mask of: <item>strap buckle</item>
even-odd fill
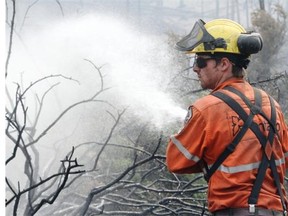
[[[254,214],[256,211],[255,204],[249,204],[249,213]]]

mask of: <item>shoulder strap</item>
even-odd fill
[[[266,148],[272,148],[272,146],[275,134],[277,134],[276,125],[276,111],[275,107],[274,100],[269,96],[271,107],[271,119],[269,119],[265,113],[261,110],[262,101],[262,97],[259,90],[254,88],[254,92],[255,104],[252,104],[250,100],[241,92],[231,87],[226,87],[224,88],[234,93],[240,97],[250,109],[250,114],[248,115],[240,105],[232,98],[225,94],[221,92],[216,92],[211,94],[222,100],[232,108],[239,116],[245,123],[241,129],[230,144],[226,148],[210,169],[207,170],[206,178],[204,179],[208,180],[218,168],[222,163],[234,150],[248,129],[250,126],[250,128],[256,136],[261,144],[263,151],[263,157],[258,170],[257,176],[252,189],[248,202],[250,209],[251,213],[255,212],[255,204],[257,204],[258,199],[259,195],[265,176],[267,168],[270,166],[274,179],[278,194],[279,194],[283,208],[283,214],[286,215],[287,214],[285,201],[283,193],[281,187],[279,174],[277,171],[277,169],[274,156],[272,150],[270,155],[265,152]],[[268,137],[265,137],[260,130],[258,126],[253,120],[255,114],[260,114],[269,123],[270,127]]]
[[[275,133],[277,133],[277,131],[275,127],[276,123],[277,122],[273,123],[262,110],[261,105],[262,107],[262,98],[261,93],[257,88],[253,88],[256,93],[255,99],[255,105],[256,105],[260,115],[265,118],[265,119],[269,124],[272,128]],[[230,86],[228,86],[224,88],[234,93],[240,97],[250,109],[253,113],[253,105],[251,102],[243,93],[236,89]],[[271,111],[271,115],[272,117],[272,112],[276,114],[275,105],[273,99],[268,95],[271,106]],[[257,99],[256,97],[259,97],[259,103],[257,106]],[[276,119],[276,116],[275,117]]]
[[[258,114],[260,111],[259,107],[261,107],[262,99],[260,94],[256,91],[254,91],[255,99],[255,105],[249,104],[251,106],[249,106],[251,110],[250,114],[248,116],[247,114],[243,108],[239,105],[239,103],[229,96],[219,91],[217,92],[212,93],[213,96],[217,97],[222,100],[234,110],[240,117],[244,122],[244,124],[241,129],[237,134],[232,141],[225,149],[215,162],[210,169],[207,170],[207,172],[204,177],[208,182],[210,178],[219,167],[230,154],[234,151],[236,147],[252,124],[254,115]],[[250,102],[248,98],[244,95],[244,101],[248,101]]]
[[[260,140],[261,146],[262,144],[263,153],[262,160],[260,165],[258,171],[251,193],[248,200],[249,208],[251,211],[255,209],[255,206],[257,203],[260,191],[266,174],[266,170],[268,169],[269,165],[273,175],[278,194],[280,197],[283,209],[283,215],[287,215],[287,209],[282,190],[280,180],[279,174],[277,171],[277,169],[273,152],[272,151],[270,156],[265,150],[268,146],[266,145],[271,145],[270,148],[272,148],[274,137],[277,131],[275,130],[276,124],[276,112],[275,105],[273,100],[269,95],[269,98],[271,106],[271,121],[269,122],[270,126],[270,131],[269,129],[268,138],[265,140]]]

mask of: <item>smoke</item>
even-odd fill
[[[160,128],[165,127],[168,123],[184,118],[186,111],[184,110],[172,100],[167,91],[169,86],[171,71],[178,71],[177,64],[172,60],[172,56],[169,51],[170,47],[167,45],[165,35],[155,35],[144,33],[135,26],[126,23],[118,17],[108,17],[104,15],[88,15],[76,18],[67,18],[63,21],[53,22],[42,27],[37,30],[23,32],[21,40],[15,41],[16,51],[11,61],[10,73],[18,75],[24,72],[23,78],[27,83],[38,78],[52,74],[61,74],[79,80],[81,84],[84,88],[75,87],[75,83],[61,92],[65,98],[58,102],[62,107],[66,104],[71,104],[71,100],[76,100],[81,98],[100,86],[100,80],[97,76],[97,72],[87,60],[88,60],[99,66],[104,77],[104,83],[106,87],[110,87],[106,94],[106,99],[119,108],[123,108],[128,107],[128,111],[132,112],[138,117],[155,125]]]
[[[149,122],[162,131],[169,123],[184,119],[186,111],[173,101],[169,94],[169,84],[173,73],[179,70],[169,51],[170,47],[166,43],[166,35],[156,35],[144,33],[138,26],[128,24],[118,17],[107,16],[99,15],[87,15],[75,18],[64,18],[60,21],[55,19],[42,25],[27,24],[22,30],[21,34],[15,30],[15,34],[6,85],[11,98],[15,98],[14,91],[16,87],[15,82],[27,87],[33,81],[52,74],[61,74],[66,77],[71,77],[80,83],[59,78],[53,79],[46,79],[30,90],[40,97],[55,83],[60,82],[46,97],[36,133],[40,133],[50,125],[66,107],[76,102],[89,98],[100,89],[101,80],[97,71],[90,62],[101,68],[104,81],[104,87],[109,89],[99,96],[99,100],[107,101],[119,110],[127,108],[128,117],[135,116],[135,122],[139,121]],[[37,143],[37,150],[41,156],[37,165],[42,168],[43,176],[48,176],[54,167],[58,167],[58,159],[63,157],[71,150],[71,146],[91,140],[103,141],[114,122],[106,112],[104,116],[99,112],[99,102],[94,106],[80,106],[60,118],[62,119]],[[20,154],[9,166],[13,167],[13,172],[8,172],[7,176],[22,185],[26,184],[26,177],[22,174],[24,158]],[[27,121],[35,117],[35,111],[39,106],[34,97],[27,94],[24,101],[28,107]],[[7,141],[7,156],[11,151],[11,146]],[[78,148],[78,154],[87,150]],[[84,155],[87,161],[91,159]],[[10,108],[7,99],[7,107]]]

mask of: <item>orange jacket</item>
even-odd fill
[[[243,122],[233,110],[225,103],[221,100],[209,94],[195,102],[190,108],[191,115],[184,127],[178,134],[172,136],[168,145],[166,154],[167,158],[166,160],[168,168],[171,172],[178,173],[196,173],[202,171],[202,161],[205,161],[208,166],[211,166],[241,128]],[[244,136],[232,154],[230,154],[210,179],[208,185],[208,207],[210,212],[228,208],[239,208],[248,207],[248,198],[251,192],[252,188],[262,156],[262,151],[260,143],[252,131],[249,129]],[[286,194],[284,188],[284,177],[288,162],[288,139],[287,128],[279,104],[275,101],[277,116],[277,127],[279,138],[275,137],[273,145],[273,150],[277,167],[280,177],[284,195],[286,199]],[[257,205],[259,207],[276,210],[282,210],[280,198],[277,194],[277,190],[270,170],[268,167],[259,197]],[[234,94],[222,88],[226,86],[231,86],[239,90],[243,93],[254,103],[254,97],[253,88],[244,80],[237,78],[233,78],[223,83],[213,91],[221,91],[235,99],[245,110],[249,115],[250,111],[240,98]],[[267,136],[269,129],[269,123],[259,115],[255,115],[254,120],[260,127],[262,132]],[[267,94],[261,91],[262,97],[262,109],[266,115],[270,118],[270,103]]]

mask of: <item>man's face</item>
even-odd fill
[[[220,76],[221,75],[217,67],[217,63],[216,59],[210,56],[204,55],[196,55],[193,66],[193,70],[196,74],[197,73],[201,86],[204,89],[213,89],[218,85]]]

